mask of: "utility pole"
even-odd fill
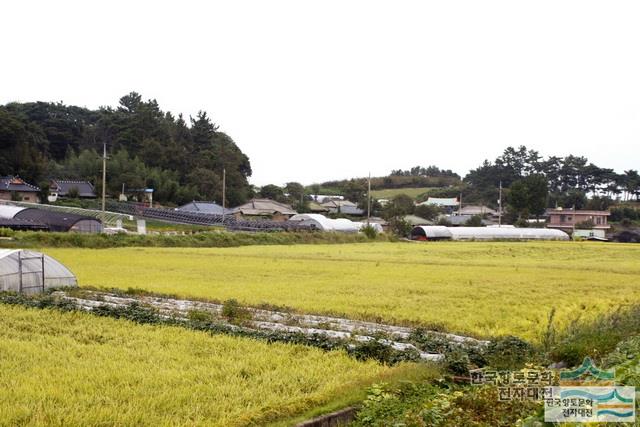
[[[498,204],[499,212],[498,210],[499,227],[501,227],[502,207],[502,183],[500,180],[499,185],[499,197]]]
[[[103,212],[105,211],[106,195],[106,164],[107,156],[106,147],[106,143],[103,143],[103,154],[102,158],[103,162],[102,179],[102,200],[101,207]]]
[[[371,202],[371,198],[370,194],[371,188],[371,175],[369,171],[368,181],[367,200],[367,226],[371,225],[370,224],[370,218]]]
[[[224,226],[226,209],[225,207],[226,205],[225,198],[226,200],[226,170],[227,169],[223,168],[222,189],[222,223]]]

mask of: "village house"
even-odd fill
[[[70,196],[81,198],[97,198],[93,185],[89,181],[62,180],[52,179],[50,182],[50,197],[54,199],[61,198],[72,197]]]
[[[4,177],[0,177],[0,200],[15,201],[20,201],[34,203],[40,203],[39,192],[41,191],[39,187],[28,183],[16,176],[6,176]]]
[[[576,229],[586,228],[596,230],[607,230],[611,227],[608,224],[609,211],[589,210],[580,210],[558,208],[554,209],[549,209],[545,212],[548,218],[547,227],[559,229],[570,232]]]
[[[229,208],[224,208],[220,205],[212,201],[193,201],[174,209],[174,210],[185,212],[194,213],[198,213],[214,215],[231,214],[234,210]]]
[[[253,199],[233,209],[232,214],[238,219],[267,219],[275,221],[285,221],[297,213],[291,206],[268,199]]]

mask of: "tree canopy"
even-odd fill
[[[162,111],[155,99],[144,101],[139,93],[132,92],[120,98],[117,108],[105,107],[94,110],[57,103],[36,102],[28,103],[11,103],[0,107],[0,173],[18,175],[31,182],[42,184],[50,178],[88,180],[100,186],[102,145],[106,142],[110,158],[107,169],[107,192],[115,196],[124,184],[126,188],[152,187],[155,191],[154,200],[178,204],[195,199],[222,201],[222,169],[226,170],[226,194],[228,205],[240,204],[253,194],[247,180],[252,173],[249,159],[238,147],[230,136],[219,130],[219,126],[202,110],[187,123],[181,114],[175,117],[169,112]]]

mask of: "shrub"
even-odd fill
[[[361,228],[361,232],[368,238],[373,240],[374,239],[375,239],[378,233],[376,229],[371,225],[366,225],[365,227]]]
[[[515,336],[505,336],[492,341],[487,348],[485,356],[488,363],[491,367],[501,370],[513,370],[522,368],[524,364],[531,361],[535,355],[535,350],[533,346],[527,342]]]
[[[482,217],[483,216],[478,215],[474,215],[468,219],[465,224],[467,226],[474,227],[478,227],[483,226]]]
[[[223,303],[222,316],[226,318],[230,323],[234,323],[239,324],[244,323],[252,318],[250,311],[239,304],[237,300],[233,299],[229,299]]]
[[[552,348],[549,355],[555,361],[564,361],[571,365],[578,365],[584,357],[589,356],[596,360],[600,360],[609,353],[615,349],[618,344],[625,339],[640,334],[640,304],[625,309],[621,308],[612,313],[600,316],[593,320],[586,322],[575,321],[561,333],[557,343]]]

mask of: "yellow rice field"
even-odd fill
[[[102,250],[80,249],[49,249],[45,251],[66,263],[78,276],[81,284],[101,287],[142,288],[151,291],[217,300],[236,299],[251,306],[265,303],[290,307],[303,312],[338,314],[350,317],[399,323],[443,324],[448,330],[483,336],[513,334],[532,340],[538,339],[551,309],[556,308],[557,323],[561,326],[577,318],[585,319],[640,300],[640,245],[564,242],[429,242],[425,243],[383,243],[336,245],[256,246],[234,248],[127,248]]]
[[[391,369],[373,362],[359,362],[341,352],[326,352],[308,347],[264,342],[221,335],[214,336],[177,327],[151,326],[75,312],[71,313],[0,305],[0,316],[3,322],[0,332],[0,425],[108,425],[147,426],[172,425],[212,425],[227,426],[255,424],[259,425],[292,417],[341,398],[343,406],[350,403],[365,386],[375,381],[383,381],[416,368],[402,365]]]

